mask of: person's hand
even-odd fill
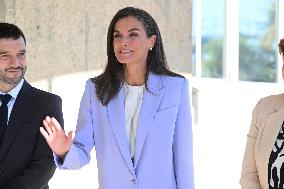
[[[62,158],[64,158],[67,153],[70,149],[72,144],[72,131],[69,132],[67,136],[57,120],[55,118],[47,116],[43,121],[44,128],[42,127],[40,127],[40,131],[46,140],[48,144],[54,153]]]

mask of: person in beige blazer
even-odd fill
[[[241,176],[240,182],[242,189],[277,189],[284,188],[284,117],[284,94],[272,95],[261,99],[254,108],[252,114],[252,119],[249,132],[247,136],[247,141],[243,161]],[[284,63],[284,38],[279,41],[279,51]],[[284,66],[282,66],[282,74],[284,79]]]

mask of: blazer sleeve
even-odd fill
[[[9,181],[2,189],[38,189],[47,187],[48,182],[54,174],[56,168],[53,160],[53,156],[52,152],[43,136],[39,133],[37,138],[35,150],[30,163],[25,169],[23,173]],[[62,101],[60,97],[56,96],[55,98],[50,98],[53,100],[48,101],[48,108],[44,110],[47,110],[45,114],[56,118],[63,127]],[[38,128],[41,126],[40,124]]]
[[[258,127],[259,114],[259,107],[261,103],[261,101],[259,101],[257,105],[254,108],[252,114],[252,119],[248,135],[247,134],[247,139],[245,151],[243,161],[241,175],[240,184],[242,188],[243,189],[261,189],[260,181],[259,180],[258,171],[256,166],[255,151],[256,140],[258,135],[259,130]]]
[[[177,184],[177,189],[194,189],[194,182],[193,159],[193,148],[192,123],[190,103],[188,80],[184,79],[181,95],[179,103],[178,111],[175,129],[174,138],[173,148],[174,158],[174,165]]]
[[[81,100],[78,117],[77,121],[75,137],[73,141],[72,147],[65,157],[63,161],[57,156],[55,154],[55,162],[57,167],[61,169],[79,169],[85,165],[88,164],[91,158],[90,153],[95,144],[93,133],[92,108],[91,107],[91,99],[94,94],[95,90],[94,85],[90,79],[86,83],[84,92]]]

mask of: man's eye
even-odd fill
[[[9,57],[9,55],[7,54],[0,54],[0,58],[3,59],[8,59]]]
[[[19,58],[25,58],[26,53],[22,52],[24,53],[20,53],[16,56]]]

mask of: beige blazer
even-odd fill
[[[243,162],[240,183],[243,189],[269,189],[268,180],[268,164],[270,155],[275,141],[277,137],[281,127],[284,120],[284,94],[280,94],[266,97],[260,100],[255,107],[252,114],[252,119],[250,128],[249,132],[247,136],[247,140],[245,152]]]

